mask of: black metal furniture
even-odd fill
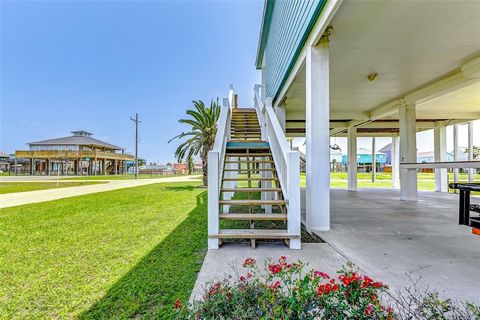
[[[459,224],[462,225],[471,226],[469,227],[480,229],[480,216],[470,216],[470,213],[473,212],[480,213],[480,204],[470,204],[470,195],[472,191],[480,191],[480,183],[450,183],[449,187],[453,189],[457,189],[460,191],[459,212]]]

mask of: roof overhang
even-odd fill
[[[267,40],[273,10],[274,2],[273,0],[265,0],[264,5],[263,14],[262,18],[260,34],[258,44],[256,60],[256,68],[261,70],[262,66],[264,53]]]

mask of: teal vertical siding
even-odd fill
[[[259,61],[264,55],[265,61],[265,75],[266,91],[268,96],[276,98],[282,86],[285,82],[307,38],[323,7],[325,0],[278,0],[280,1],[267,0],[264,16],[262,31],[263,35],[260,41],[257,62],[257,67],[259,67]]]

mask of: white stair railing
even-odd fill
[[[219,206],[220,192],[223,174],[226,146],[227,142],[230,137],[230,126],[231,110],[228,98],[224,98],[220,116],[217,125],[217,131],[213,149],[208,154],[208,236],[208,249],[218,249],[219,245],[219,239],[215,236],[219,234]]]
[[[254,101],[257,114],[262,130],[262,139],[268,141],[271,150],[280,184],[287,205],[288,223],[288,232],[292,237],[290,240],[290,249],[300,249],[301,245],[300,235],[301,231],[300,187],[300,167],[299,152],[291,150],[283,130],[272,107],[272,98],[263,99],[259,94],[260,85],[255,85],[255,95]]]

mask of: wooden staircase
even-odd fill
[[[254,108],[236,108],[232,110],[230,139],[227,143],[226,148],[223,175],[220,187],[219,211],[220,227],[218,234],[209,234],[210,238],[218,238],[220,242],[226,239],[249,239],[254,249],[256,245],[256,240],[282,240],[287,243],[293,237],[287,233],[287,207],[268,142],[261,141],[261,131],[256,112]]]

